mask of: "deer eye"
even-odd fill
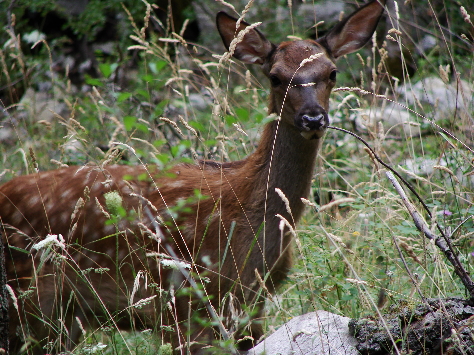
[[[276,87],[277,86],[281,85],[282,83],[280,79],[275,75],[270,75],[270,79],[272,86]]]
[[[329,79],[332,81],[336,81],[337,74],[337,70],[333,70],[330,74]]]

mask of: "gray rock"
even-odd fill
[[[456,82],[448,83],[444,83],[440,78],[434,77],[429,77],[415,83],[405,83],[398,86],[397,93],[401,96],[397,99],[397,103],[391,103],[385,104],[382,108],[374,107],[357,110],[354,120],[355,126],[360,130],[374,129],[379,122],[383,123],[385,132],[392,134],[399,134],[403,132],[408,136],[416,136],[422,133],[420,127],[421,124],[427,124],[443,119],[450,119],[455,111],[460,119],[470,119],[473,102],[474,92],[474,86],[461,79],[458,84]],[[416,115],[404,106],[410,107],[421,115]],[[424,105],[425,109],[419,108],[419,104]]]
[[[312,3],[304,3],[299,6],[296,18],[301,19],[303,23],[306,30],[322,20],[325,23],[320,25],[322,29],[329,29],[333,25],[339,21],[340,14],[346,9],[345,2],[337,0],[331,1],[327,0],[327,1],[318,2],[317,7]]]
[[[418,136],[421,132],[419,127],[421,122],[423,122],[420,118],[410,113],[403,107],[396,104],[389,104],[382,108],[376,108],[362,109],[358,110],[354,120],[355,125],[359,131],[365,131],[369,129],[376,130],[376,127],[379,122],[383,123],[385,133],[389,135],[400,135],[403,131],[406,136]]]
[[[36,121],[42,121],[51,122],[55,120],[57,115],[65,115],[68,111],[66,104],[60,101],[62,95],[59,91],[53,95],[46,92],[39,92],[29,88],[25,92],[19,104],[19,109],[27,113],[27,117],[32,118]]]
[[[408,83],[401,85],[398,89],[398,93],[404,96],[409,104],[414,105],[416,100],[421,103],[430,105],[433,111],[426,114],[435,120],[450,117],[448,116],[457,110],[460,116],[469,115],[469,108],[472,107],[472,102],[474,91],[474,87],[466,81],[461,79],[458,84],[455,82],[446,84],[440,78],[434,77],[428,77],[414,84]]]
[[[299,354],[303,355],[357,355],[360,353],[356,350],[357,340],[349,335],[348,323],[350,319],[346,317],[341,316],[325,311],[318,311],[296,317],[280,327],[278,330],[252,349],[247,352],[247,355],[295,355]]]

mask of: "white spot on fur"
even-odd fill
[[[40,197],[38,196],[32,196],[29,200],[28,202],[29,208],[33,208],[37,206],[36,205],[40,202]]]
[[[94,183],[97,179],[97,177],[95,175],[91,174],[87,174],[86,177],[86,183],[89,184]]]
[[[194,239],[195,233],[195,227],[194,223],[186,223],[183,229],[182,228],[182,233],[185,240],[185,241],[190,242]]]
[[[18,213],[13,214],[11,218],[12,218],[12,223],[15,227],[15,225],[19,225],[22,221],[23,220],[23,216],[20,213],[16,212]]]
[[[173,188],[181,188],[185,187],[185,185],[183,181],[177,180],[172,182],[171,182],[167,184],[169,186]]]
[[[203,225],[206,226],[216,221],[217,218],[217,222],[221,220],[220,219],[221,215],[219,211],[214,211],[216,212],[212,213],[206,217],[203,221]]]
[[[23,190],[24,186],[25,185],[19,184],[13,187],[12,188],[12,194],[21,194],[21,196],[24,192]]]
[[[68,224],[70,221],[70,217],[71,217],[70,213],[67,212],[63,212],[61,215],[61,223],[64,224]]]
[[[120,249],[118,251],[118,258],[119,260],[123,260],[126,256],[127,254],[126,250]]]
[[[40,174],[41,178],[47,179],[50,178],[53,173],[56,173],[56,171],[54,170],[51,171],[43,172]]]
[[[105,226],[103,230],[105,234],[109,235],[115,233],[115,227],[112,225],[109,225]]]
[[[65,200],[69,200],[73,197],[74,193],[74,190],[72,189],[68,189],[64,191],[63,191],[61,195],[60,196],[61,199]]]

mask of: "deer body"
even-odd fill
[[[335,58],[359,49],[370,39],[383,10],[383,4],[373,1],[344,20],[321,39],[290,42],[273,45],[257,30],[251,28],[238,45],[231,43],[236,34],[249,26],[244,21],[236,31],[236,19],[220,12],[217,18],[218,29],[226,46],[236,58],[246,63],[260,64],[272,83],[268,111],[280,117],[266,125],[256,151],[242,161],[221,163],[205,161],[194,164],[180,164],[162,172],[153,166],[70,167],[16,178],[0,187],[0,216],[6,253],[9,284],[17,295],[30,289],[34,295],[18,300],[19,310],[11,308],[11,331],[13,342],[19,343],[22,334],[41,341],[50,336],[65,347],[72,347],[82,334],[76,316],[85,328],[90,323],[116,325],[107,321],[112,315],[118,328],[145,327],[180,324],[172,338],[175,346],[188,340],[208,343],[214,336],[212,328],[201,330],[189,316],[194,312],[205,315],[201,301],[189,296],[167,298],[143,281],[134,286],[138,274],[147,275],[147,282],[157,284],[162,290],[176,292],[188,284],[178,272],[163,268],[159,259],[171,248],[179,260],[187,262],[199,281],[202,275],[210,281],[201,283],[215,309],[225,310],[223,299],[233,294],[240,303],[250,307],[260,302],[261,285],[256,281],[256,271],[266,282],[266,286],[271,292],[282,282],[291,266],[291,234],[288,227],[281,224],[284,218],[293,228],[305,209],[301,200],[309,195],[316,156],[329,119],[327,114],[330,93],[335,83]],[[44,248],[39,253],[31,248],[49,234],[64,236],[53,248],[63,257],[49,257]],[[105,196],[113,190],[120,196],[126,214],[110,223],[111,215]],[[147,297],[156,297],[138,309],[132,304]],[[256,340],[262,335],[257,326],[251,334]],[[289,210],[276,189],[281,190],[288,201]],[[54,327],[39,326],[38,318]],[[192,352],[199,352],[200,344]]]

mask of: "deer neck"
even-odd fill
[[[252,188],[251,203],[261,212],[254,214],[262,219],[265,210],[265,222],[268,230],[275,230],[274,222],[278,224],[280,220],[275,218],[276,213],[282,215],[294,226],[301,216],[304,208],[301,198],[307,198],[310,190],[311,182],[320,140],[306,140],[295,127],[282,120],[272,122],[266,125],[260,142],[256,150],[247,160],[243,168],[252,173]],[[287,213],[283,199],[275,192],[276,187],[282,191],[290,203],[291,214]]]

